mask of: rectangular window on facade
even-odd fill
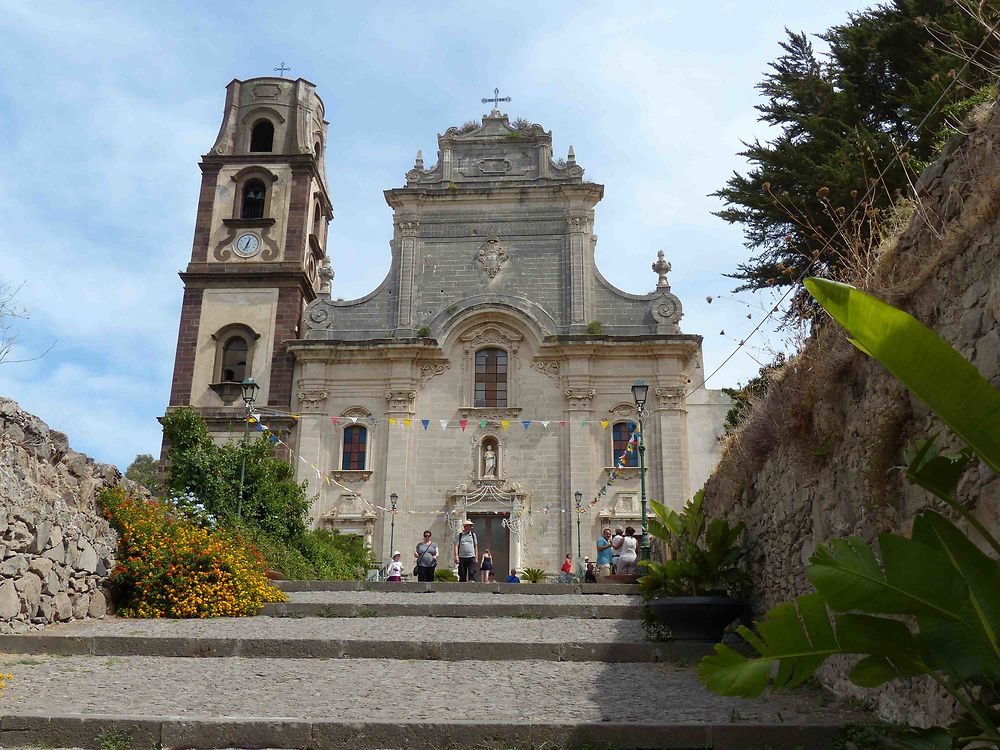
[[[475,376],[474,407],[504,407],[508,406],[507,354],[505,350],[492,348],[478,351],[475,357]]]
[[[638,466],[638,451],[634,449],[631,453],[625,454],[625,450],[635,423],[627,422],[620,422],[614,424],[612,428],[613,450],[613,465],[616,465],[619,459],[625,456],[625,466],[632,467]]]
[[[345,429],[344,434],[342,461],[342,470],[365,470],[366,456],[367,428],[359,426],[352,426]]]

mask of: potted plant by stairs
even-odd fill
[[[727,626],[748,612],[748,603],[744,596],[749,586],[749,578],[743,566],[746,550],[738,543],[745,526],[741,523],[731,527],[726,519],[718,518],[708,521],[702,511],[703,491],[699,491],[678,513],[655,501],[650,504],[657,518],[649,519],[649,533],[669,545],[668,558],[665,562],[642,561],[647,572],[639,579],[639,587],[651,615],[669,628],[675,639],[720,642]]]

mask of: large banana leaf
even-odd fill
[[[881,568],[873,552],[860,537],[835,539],[815,551],[805,575],[834,610],[839,612],[858,611],[867,613],[921,615],[952,621],[960,621],[967,601],[967,589],[961,577],[953,568],[945,555],[933,548],[898,535],[885,534],[878,537],[886,572]]]
[[[804,283],[811,294],[850,334],[852,343],[880,362],[923,401],[988,464],[994,473],[1000,475],[1000,393],[958,352],[939,336],[910,315],[847,285],[818,278],[808,278]]]
[[[769,610],[764,620],[757,622],[754,631],[741,626],[738,633],[758,652],[756,656],[748,657],[722,644],[716,644],[714,654],[702,659],[699,665],[699,677],[708,688],[717,694],[756,698],[771,683],[774,688],[793,687],[808,679],[828,657],[837,654],[857,654],[866,656],[852,672],[851,679],[861,686],[876,685],[891,679],[925,673],[926,669],[920,660],[912,635],[904,623],[896,620],[856,614],[839,615],[834,629],[822,594],[809,594]]]
[[[966,679],[980,674],[1000,680],[1000,562],[991,558],[974,545],[954,524],[932,509],[925,509],[914,521],[913,538],[943,554],[963,581],[968,593],[962,619],[957,623],[919,617],[921,650],[933,657],[933,663],[957,678]]]

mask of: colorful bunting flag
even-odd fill
[[[334,425],[337,425],[339,420],[338,421],[338,417],[331,417],[331,420]]]
[[[425,431],[428,429],[430,421],[429,419],[421,419],[421,423]]]
[[[394,425],[398,423],[398,420],[395,418],[388,418],[388,421],[390,425]]]
[[[461,419],[460,421],[459,419],[459,424],[462,431],[465,431],[468,424],[468,420],[466,419]]]
[[[601,420],[600,422],[602,429],[606,429],[609,425],[609,421],[607,420]]]
[[[442,419],[438,421],[442,430],[446,430],[448,424],[448,420],[444,419]]]
[[[525,430],[528,430],[531,423],[531,420],[522,420],[522,424]]]
[[[548,420],[545,420],[541,421],[543,428],[547,429],[548,425],[549,427],[550,421]]]
[[[505,430],[509,429],[510,421],[508,420],[501,420],[502,429]]]
[[[403,426],[408,427],[411,425],[411,419],[407,418],[402,419]]]
[[[480,429],[484,429],[486,428],[488,423],[486,419],[482,417],[479,421],[479,425]]]

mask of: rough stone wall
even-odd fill
[[[929,410],[877,364],[853,348],[835,324],[815,331],[800,356],[784,369],[731,444],[707,486],[706,505],[710,512],[747,522],[757,607],[760,611],[811,590],[802,570],[816,546],[832,538],[855,534],[872,541],[879,532],[908,530],[915,513],[933,502],[929,494],[908,484],[897,467],[904,464],[903,449],[943,428]],[[910,312],[961,351],[994,384],[1000,387],[1000,218],[1000,114],[983,115],[967,137],[956,137],[918,182],[919,205],[908,227],[858,282],[873,294]],[[875,692],[856,689],[846,680],[847,661],[825,665],[819,678],[834,691],[867,701],[886,719],[922,725],[947,721],[954,706],[928,682],[892,683]],[[977,461],[961,480],[959,498],[994,532],[1000,529],[1000,480]],[[958,442],[944,429],[938,439],[939,448],[957,448]]]
[[[135,491],[139,486],[123,478],[115,466],[98,464],[85,455],[71,450],[65,434],[50,429],[40,419],[20,409],[16,402],[0,397],[0,633],[19,633],[67,620],[104,617],[108,604],[102,585],[113,565],[116,535],[96,510],[96,494],[106,486],[121,485]]]

